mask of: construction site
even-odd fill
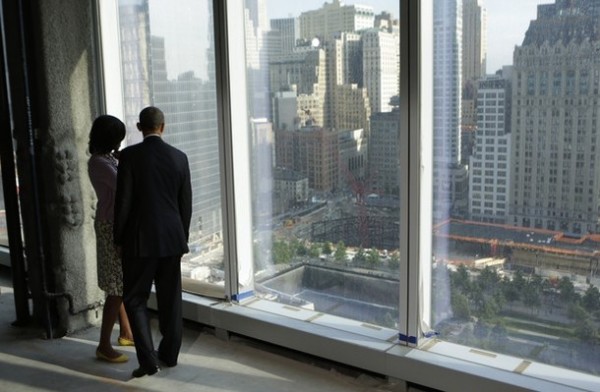
[[[600,235],[592,234],[577,236],[568,235],[562,232],[497,224],[452,219],[433,225],[433,248],[434,254],[438,259],[442,258],[447,263],[460,263],[468,259],[491,258],[505,259],[506,266],[515,269],[521,269],[541,275],[552,276],[576,275],[585,277],[588,282],[598,279],[598,267],[600,255]]]

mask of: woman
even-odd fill
[[[91,156],[88,162],[88,173],[97,196],[96,216],[94,225],[96,233],[97,253],[98,285],[107,295],[103,310],[100,339],[96,352],[96,358],[114,363],[120,363],[128,361],[128,356],[113,349],[110,341],[113,328],[118,316],[120,331],[118,342],[121,346],[134,346],[131,329],[122,299],[123,291],[121,261],[120,254],[115,247],[113,239],[114,203],[117,173],[117,156],[120,144],[124,138],[126,132],[124,123],[115,117],[108,115],[100,115],[94,122],[90,131],[89,148]]]

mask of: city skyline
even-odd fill
[[[485,0],[484,5],[488,14],[488,53],[486,74],[492,74],[506,65],[511,65],[514,47],[521,44],[530,21],[536,18],[537,5],[551,3],[551,0]],[[168,58],[177,58],[177,62],[171,61],[168,67],[168,74],[170,79],[176,78],[178,74],[188,71],[192,68],[188,65],[194,62],[186,60],[192,55],[187,43],[195,40],[181,40],[176,38],[183,35],[196,37],[199,42],[203,42],[204,28],[197,28],[203,26],[208,26],[208,16],[203,20],[197,20],[193,23],[180,23],[195,15],[201,17],[205,14],[194,10],[199,9],[207,9],[208,5],[207,0],[200,2],[184,2],[181,7],[173,8],[168,1],[160,0],[150,0],[150,15],[155,34],[165,37]],[[298,17],[303,11],[320,9],[325,2],[321,0],[308,0],[300,3],[296,2],[283,2],[279,0],[267,0],[267,19],[287,18],[291,16]],[[395,0],[357,0],[342,2],[346,4],[361,4],[373,7],[376,14],[388,10],[395,17],[400,4]],[[180,26],[194,26],[186,31],[172,34],[172,28],[174,24]],[[198,70],[194,69],[201,78],[206,77]],[[513,12],[516,8],[520,12]],[[205,42],[206,48],[210,44]]]
[[[536,19],[537,5],[542,4],[553,3],[549,0],[485,0],[484,5],[488,13],[488,45],[487,74],[493,74],[503,66],[512,64],[512,56],[515,45],[520,45],[531,20]],[[267,0],[268,5],[267,10],[269,19],[279,18],[296,17],[307,10],[318,9],[323,6],[324,0],[307,0],[300,3],[282,2],[278,0]],[[355,1],[344,1],[343,4],[359,4],[373,6],[375,14],[385,11],[394,12],[399,9],[399,2],[395,0],[357,0]],[[520,12],[513,12],[516,8]]]

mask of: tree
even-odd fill
[[[363,265],[366,263],[367,259],[367,257],[362,247],[360,247],[358,251],[355,255],[352,262],[358,265]]]
[[[322,251],[325,255],[330,255],[333,251],[331,242],[327,241],[324,245]]]
[[[528,282],[523,290],[523,300],[524,304],[530,307],[532,314],[534,309],[538,309],[541,304],[541,297],[540,293],[541,287],[539,290],[533,282]]]
[[[521,271],[522,270],[517,270],[512,280],[513,285],[519,294],[521,294],[527,283]]]
[[[520,298],[520,294],[519,292],[511,280],[506,277],[502,280],[502,288],[504,296],[504,297],[509,303],[513,303],[519,300]]]
[[[569,277],[563,276],[558,283],[559,297],[562,302],[566,304],[570,304],[576,298],[574,286]]]
[[[454,317],[461,320],[470,320],[471,314],[467,297],[463,293],[456,292],[452,294],[451,300],[451,304]]]
[[[452,275],[451,281],[453,286],[454,287],[464,293],[468,293],[471,285],[468,270],[464,264],[460,264],[457,269]]]
[[[370,267],[374,267],[378,265],[380,261],[380,259],[379,252],[375,249],[370,249],[368,252],[367,257],[367,261]]]
[[[575,332],[578,338],[586,342],[591,342],[595,341],[598,335],[598,331],[594,326],[589,319],[584,319],[586,320],[579,321],[577,326]]]
[[[319,246],[317,243],[313,243],[310,246],[309,250],[308,248],[308,255],[312,258],[318,258],[320,254],[320,250],[321,251]]]
[[[490,321],[495,319],[500,309],[494,298],[486,298],[483,302],[479,312],[480,317],[484,320],[490,320]]]
[[[335,261],[340,262],[344,262],[346,259],[346,247],[343,242],[344,241],[341,241],[337,243],[336,248],[334,255],[334,257]]]
[[[589,312],[593,312],[600,309],[600,292],[596,286],[590,285],[584,294],[582,298],[582,306]]]
[[[276,264],[288,263],[291,261],[293,254],[288,244],[283,241],[275,241],[273,244],[273,262]]]
[[[306,256],[308,253],[308,249],[304,243],[299,241],[295,249],[296,252],[295,253],[299,256]]]
[[[484,291],[489,293],[493,293],[497,290],[500,280],[500,278],[495,269],[488,266],[486,266],[481,272],[478,279],[478,283]]]

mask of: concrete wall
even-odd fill
[[[70,0],[41,0],[31,2],[33,22],[31,39],[33,43],[32,62],[35,66],[33,94],[36,118],[39,179],[42,192],[44,246],[47,257],[47,270],[53,278],[48,287],[48,292],[62,294],[57,296],[51,294],[57,309],[57,334],[84,328],[99,321],[104,293],[97,288],[95,237],[93,222],[95,203],[95,195],[87,174],[87,152],[88,136],[92,121],[100,112],[98,59],[95,38],[94,1]],[[70,310],[68,298],[72,298]]]

